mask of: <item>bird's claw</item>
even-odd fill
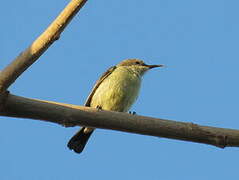
[[[102,106],[98,105],[97,104],[96,108],[98,111],[102,110]]]
[[[129,114],[136,115],[136,112],[134,111],[129,111]]]

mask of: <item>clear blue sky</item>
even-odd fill
[[[220,127],[239,129],[238,98],[239,55],[238,51],[239,39],[239,13],[238,9],[239,1],[233,0],[203,0],[199,1],[185,0],[153,0],[105,1],[90,0],[67,28],[58,41],[29,69],[22,75],[10,89],[13,94],[29,97],[82,105],[96,80],[107,68],[126,58],[139,58],[150,64],[164,64],[168,67],[163,69],[155,69],[145,76],[139,99],[132,108],[137,114]],[[174,179],[193,180],[212,179],[232,179],[238,177],[238,148],[232,148],[220,149],[206,145],[166,139],[106,130],[97,130],[90,140],[83,154],[79,155],[68,150],[66,146],[68,140],[79,128],[65,128],[58,125],[34,120],[19,119],[0,117],[0,180],[33,180],[98,179],[138,179],[167,180]],[[38,1],[26,0],[16,1],[2,1],[0,9],[1,24],[0,33],[0,69],[2,69],[34,40],[58,14],[69,1],[64,0]]]

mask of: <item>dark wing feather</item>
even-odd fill
[[[90,106],[91,101],[94,94],[96,90],[105,79],[116,69],[116,66],[112,66],[114,67],[110,67],[105,73],[104,72],[98,81],[96,83],[91,92],[87,98],[86,103],[85,101],[85,106]]]

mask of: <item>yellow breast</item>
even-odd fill
[[[96,107],[98,106],[102,108],[102,109],[114,111],[127,112],[130,108],[137,98],[139,92],[141,81],[141,77],[124,67],[117,67],[100,85],[95,92],[92,98],[91,103],[91,107]]]

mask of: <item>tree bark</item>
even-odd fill
[[[84,126],[98,128],[117,130],[127,132],[140,134],[175,139],[188,141],[207,144],[222,148],[227,147],[239,147],[239,130],[221,128],[205,126],[201,126],[193,123],[180,122],[169,120],[135,115],[124,113],[110,111],[106,111],[88,107],[74,105],[55,102],[32,99],[22,97],[9,94],[5,100],[4,105],[0,112],[0,115],[4,116],[35,119],[60,124],[66,127],[77,126]]]

